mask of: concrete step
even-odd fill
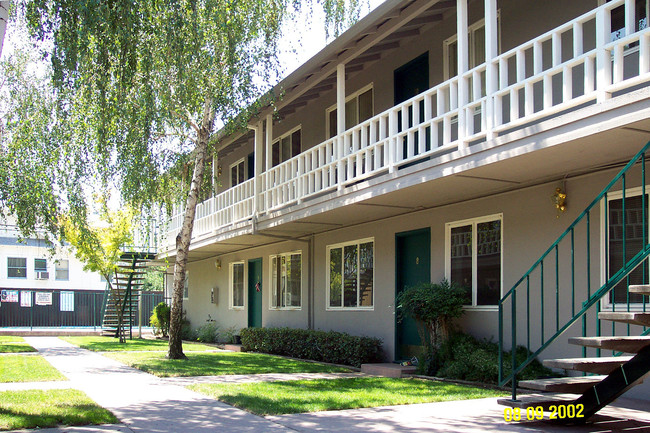
[[[650,285],[630,285],[629,288],[629,292],[632,293],[641,294],[650,296]]]
[[[602,320],[606,320],[629,324],[633,325],[646,326],[650,326],[650,313],[632,312],[602,312],[598,314],[598,318]]]
[[[414,374],[416,371],[417,367],[413,366],[404,366],[393,363],[374,363],[370,364],[361,364],[361,372],[367,374],[386,377],[399,378]]]
[[[506,398],[497,400],[497,404],[504,406],[515,408],[526,409],[529,407],[542,407],[547,411],[551,405],[566,404],[574,403],[576,396],[572,394],[548,393],[543,394],[533,394],[521,396],[518,396],[516,401]]]
[[[650,336],[622,336],[620,337],[573,337],[568,339],[569,344],[571,344],[583,346],[608,350],[619,351],[627,353],[637,353],[642,349],[650,344]]]
[[[607,376],[601,375],[596,376],[584,376],[557,378],[530,380],[527,380],[518,382],[518,386],[525,389],[530,389],[540,391],[555,392],[573,394],[581,394],[585,391],[603,380]]]
[[[584,358],[549,359],[541,361],[543,365],[549,368],[558,368],[568,370],[580,371],[597,374],[608,374],[616,368],[618,368],[632,358],[631,356],[620,356],[618,357]]]

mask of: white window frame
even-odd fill
[[[376,254],[375,241],[374,237],[370,237],[353,241],[328,245],[326,249],[326,311],[374,311],[376,288]],[[348,307],[342,306],[336,307],[330,306],[330,252],[332,249],[341,248],[352,245],[359,245],[372,242],[373,248],[373,279],[372,306],[366,306]],[[357,306],[359,303],[359,275],[357,275]],[[342,304],[343,302],[343,286],[342,289]],[[360,269],[359,265],[356,269]]]
[[[60,259],[55,262],[55,281],[69,281],[70,279],[70,260],[68,259]],[[67,278],[59,278],[57,272],[58,271],[62,271],[64,270],[68,271],[67,272]],[[62,262],[67,262],[67,267],[65,268],[61,267]]]
[[[244,310],[246,303],[247,288],[246,261],[238,261],[229,263],[229,310]],[[241,265],[243,268],[242,305],[234,305],[234,268],[237,265]]]
[[[445,223],[445,278],[451,282],[451,229],[458,227],[472,225],[472,298],[471,305],[465,305],[463,309],[477,311],[498,311],[498,304],[490,305],[477,305],[477,277],[478,273],[477,260],[477,224],[499,220],[501,224],[500,243],[500,279],[499,298],[503,298],[504,282],[504,268],[503,264],[504,256],[504,248],[503,235],[504,231],[503,214],[499,213],[490,215]]]
[[[183,294],[182,296],[183,300],[189,300],[189,270],[186,270],[185,272],[185,276],[183,290]]]
[[[20,280],[27,279],[28,267],[28,262],[27,257],[21,256],[10,256],[12,257],[7,257],[7,262],[6,260],[7,268],[7,278],[10,279]],[[9,269],[18,269],[15,267],[10,267],[9,264],[9,259],[24,259],[25,261],[25,265],[24,269],[25,271],[25,275],[21,277],[13,277],[9,276]]]
[[[271,165],[272,163],[272,154],[274,145],[279,142],[279,160],[278,164],[274,165],[273,167],[279,166],[288,160],[282,161],[282,151],[281,142],[284,138],[291,137],[296,132],[300,130],[301,138],[301,148],[299,154],[302,153],[303,140],[302,133],[302,124],[299,125],[286,132],[272,140],[270,149],[269,150],[271,153]],[[294,143],[290,143],[291,148]],[[294,157],[293,155],[289,160],[290,159]]]
[[[375,101],[374,86],[374,81],[365,86],[346,97],[345,104],[353,99],[358,98],[362,94],[370,90],[372,91],[372,112],[371,119],[375,114]],[[330,137],[330,113],[338,108],[336,103],[326,109],[326,115],[325,124],[326,128],[325,135],[328,139],[335,137],[336,135]],[[357,104],[356,121],[353,127],[359,124],[359,114],[358,110],[359,106],[358,99]]]
[[[241,184],[245,182],[246,180],[246,158],[241,158],[234,163],[230,165],[230,171],[229,169],[230,177],[230,186],[231,188]],[[244,179],[240,184],[238,181],[238,177],[237,179],[233,179],[232,172],[233,167],[237,167],[238,176],[239,178],[239,166],[242,165],[242,169],[244,172]]]
[[[271,255],[269,257],[269,294],[269,310],[282,310],[297,311],[302,310],[303,288],[302,280],[303,274],[302,269],[303,265],[302,254],[302,250],[298,250],[296,251]],[[300,306],[273,306],[276,296],[274,293],[274,285],[273,272],[274,270],[272,264],[274,258],[279,260],[282,256],[288,259],[293,255],[300,255],[301,270],[300,271]]]
[[[473,42],[477,30],[485,26],[485,19],[483,18],[475,22],[468,26],[469,71],[470,70],[477,66],[476,61],[476,53],[474,49],[475,45]],[[457,41],[457,34],[455,34],[449,38],[448,38],[443,41],[443,77],[445,81],[454,78],[450,75],[449,52],[449,46]],[[502,45],[501,40],[501,27],[500,8],[497,11],[497,46],[498,44],[497,52],[500,53]]]
[[[600,220],[600,250],[601,254],[600,267],[600,287],[605,284],[607,276],[607,253],[608,245],[606,242],[607,237],[606,234],[607,227],[605,226],[606,214],[605,198],[601,199]],[[642,187],[626,188],[626,198],[641,196],[643,189]],[[601,306],[601,310],[613,311],[613,304],[609,301],[610,296],[607,295],[600,299]],[[607,193],[607,201],[622,199],[623,195],[623,190],[618,191],[612,191]],[[643,311],[643,303],[630,303],[630,311]],[[627,307],[627,303],[615,303],[616,311],[624,311],[620,308]],[[646,188],[646,195],[648,195],[648,205],[650,210],[650,184]],[[650,237],[650,215],[645,215],[648,219],[647,235]],[[650,276],[650,261],[649,259],[648,271]]]

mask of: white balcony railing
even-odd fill
[[[626,18],[629,28],[616,31],[618,39],[612,41],[611,12],[617,7],[634,8],[634,1],[618,0],[608,3],[484,63],[461,75],[446,81],[262,173],[257,195],[253,179],[236,186],[198,205],[193,237],[200,237],[219,229],[252,217],[256,199],[258,204],[257,213],[263,213],[301,202],[316,195],[336,190],[376,175],[392,172],[398,167],[453,150],[543,118],[551,117],[586,103],[602,102],[612,94],[646,83],[650,86],[650,29],[634,30],[634,20]],[[173,240],[180,229],[183,214],[175,214],[171,221],[168,240]]]

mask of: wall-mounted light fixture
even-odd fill
[[[221,261],[221,259],[217,258],[215,261],[215,266],[217,270],[220,270],[222,266]]]
[[[556,218],[560,218],[559,217],[560,212],[565,212],[567,207],[566,203],[567,195],[565,191],[564,192],[562,188],[558,187],[555,191],[551,198],[555,206],[558,213]]]

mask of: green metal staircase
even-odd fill
[[[646,154],[650,147],[650,141],[642,148],[552,245],[499,301],[499,382],[502,387],[510,381],[512,388],[512,398],[499,400],[499,404],[515,408],[566,406],[581,407],[580,411],[566,411],[559,421],[570,423],[581,423],[650,375],[650,313],[646,313],[650,290],[648,283],[650,247],[648,236],[648,194],[646,190]],[[565,334],[569,334],[568,343],[581,347],[581,357],[543,360],[547,367],[582,373],[568,377],[518,381],[517,377],[528,364]],[[530,355],[521,363],[512,355],[510,365],[505,365],[506,338],[511,348],[525,346]],[[592,255],[600,256],[599,243],[592,238],[604,238],[604,260],[592,260]],[[517,398],[518,388],[544,392]],[[605,283],[592,290],[593,283],[600,274]],[[612,260],[612,246],[619,250],[622,256]],[[593,227],[593,220],[603,224],[603,233]],[[610,206],[612,200],[620,201],[621,209]],[[602,356],[604,351],[612,351],[611,356]],[[633,197],[637,207],[632,206]]]
[[[138,304],[148,262],[156,257],[153,253],[129,252],[122,255],[114,276],[112,285],[107,289],[102,329],[103,335],[114,336],[122,341],[127,338],[132,339],[132,328],[136,324],[138,308]]]

